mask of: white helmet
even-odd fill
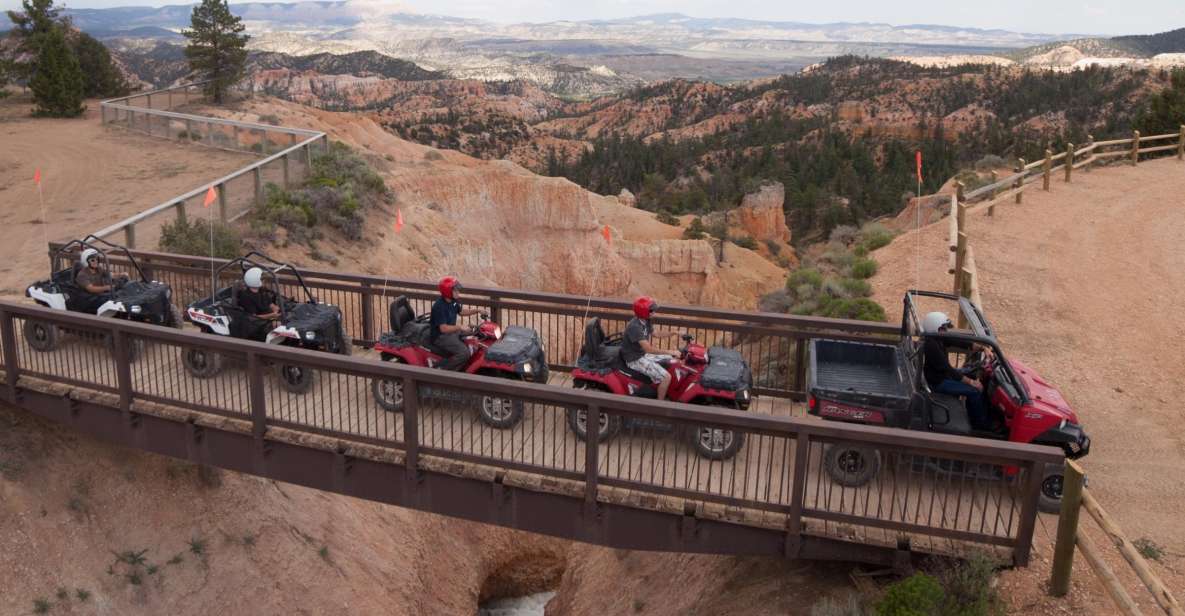
[[[82,267],[88,267],[90,259],[97,257],[101,254],[97,249],[91,248],[87,248],[81,253],[79,261]]]
[[[923,332],[929,334],[938,333],[940,328],[945,326],[949,328],[952,324],[946,313],[934,311],[929,313],[924,316],[922,323]]]
[[[263,271],[260,267],[252,267],[245,272],[244,277],[244,282],[247,287],[256,289],[261,288],[263,283],[262,279]]]

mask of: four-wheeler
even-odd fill
[[[178,312],[171,302],[173,293],[169,285],[148,279],[128,249],[92,235],[80,240],[71,241],[56,251],[51,261],[55,266],[62,259],[73,263],[70,267],[54,272],[48,280],[38,281],[27,288],[26,295],[42,306],[57,310],[65,310],[170,327],[181,327]],[[108,284],[114,286],[112,291],[100,294],[88,293],[77,284],[76,277],[85,266],[81,255],[92,255],[102,261]],[[55,349],[60,328],[49,323],[30,319],[24,322],[25,339],[33,350],[48,351]],[[100,247],[104,247],[123,254],[135,275],[135,280],[125,276],[111,276],[107,256]],[[139,345],[132,345],[129,351],[134,357],[138,355]]]
[[[1005,358],[990,324],[974,304],[955,295],[910,290],[905,296],[900,342],[896,345],[820,339],[810,341],[808,381],[809,412],[824,419],[1059,447],[1070,460],[1087,455],[1091,444],[1076,415],[1059,391],[1019,361]],[[960,372],[982,383],[993,419],[1003,419],[999,430],[973,431],[963,399],[931,391],[923,375],[924,357],[921,347],[927,337],[938,337],[949,351],[967,355]],[[851,487],[865,485],[879,473],[882,453],[872,447],[840,442],[825,449],[823,465],[834,482]],[[931,334],[923,330],[917,309],[918,299],[957,305],[962,326]],[[1004,480],[1015,477],[1016,468],[978,466],[927,457],[924,464],[935,472]],[[1063,478],[1062,465],[1047,465],[1043,472],[1039,505],[1044,512],[1059,511]],[[992,356],[971,352],[975,344],[992,349]]]
[[[213,292],[212,296],[195,301],[187,307],[185,318],[205,333],[346,355],[351,354],[352,342],[345,330],[341,309],[335,305],[318,302],[297,269],[257,252],[252,252],[247,255],[227,262],[214,273],[213,279],[218,280],[224,271],[237,268],[242,275],[252,268],[259,268],[267,282],[263,287],[274,295],[281,314],[276,321],[269,322],[247,313],[240,307],[239,296],[249,292],[240,280]],[[221,371],[223,357],[204,348],[186,348],[183,354],[183,363],[188,372],[197,378],[211,378]],[[309,367],[279,363],[275,367],[280,385],[291,393],[304,393],[311,389],[315,379],[314,370]],[[305,302],[281,295],[278,274],[290,273],[303,291]]]
[[[511,326],[504,331],[483,312],[479,325],[461,339],[470,349],[470,357],[463,372],[546,384],[550,374],[538,332],[530,328]],[[430,344],[430,314],[416,316],[407,296],[398,296],[389,306],[390,332],[384,333],[374,347],[381,355],[381,360],[421,367],[435,367],[443,361],[443,356]],[[488,395],[482,395],[478,416],[483,423],[498,429],[512,428],[521,421],[523,414],[523,401]],[[401,412],[405,403],[402,379],[373,379],[372,392],[377,403],[388,412]],[[425,385],[420,387],[420,394],[435,398],[460,398],[458,393]]]
[[[692,336],[684,334],[679,358],[672,358],[664,364],[672,379],[666,398],[671,401],[744,410],[748,410],[751,400],[752,378],[750,368],[739,353],[731,349],[717,346],[709,349],[695,342]],[[586,325],[584,342],[577,365],[572,374],[574,387],[593,389],[615,394],[654,399],[657,395],[656,385],[645,375],[630,368],[620,357],[622,337],[619,333],[606,337],[599,318],[593,318]],[[720,460],[733,457],[743,445],[744,433],[703,426],[683,431],[700,455],[706,458]],[[600,413],[596,442],[606,441],[623,429],[631,430],[682,431],[668,422]],[[568,410],[568,425],[581,440],[588,440],[587,413],[583,410]]]

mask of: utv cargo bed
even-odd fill
[[[814,398],[871,409],[881,410],[894,419],[909,406],[911,396],[908,380],[902,373],[902,360],[899,347],[892,345],[820,339],[810,341],[809,351],[808,394]]]

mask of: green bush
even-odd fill
[[[782,247],[776,240],[768,239],[764,242],[771,255],[776,256],[780,254]]]
[[[703,239],[706,235],[706,229],[702,220],[700,217],[695,217],[691,222],[688,227],[684,229],[682,236],[684,240],[694,240]]]
[[[875,616],[931,616],[937,612],[944,599],[944,590],[936,579],[924,573],[918,573],[906,579],[889,586],[885,594],[874,606]]]
[[[877,264],[874,260],[866,258],[857,258],[851,265],[851,275],[855,278],[866,279],[872,277],[876,272],[878,268]]]
[[[160,247],[165,252],[198,256],[211,256],[219,258],[234,258],[241,253],[241,237],[232,227],[219,223],[213,223],[213,252],[211,252],[211,223],[201,218],[191,222],[187,219],[179,219],[161,226]]]
[[[750,250],[758,250],[758,244],[756,240],[750,236],[741,236],[730,238],[731,242],[740,247]]]
[[[672,226],[679,226],[680,224],[678,219],[673,215],[665,210],[661,210],[656,213],[656,219],[660,222]]]
[[[800,268],[791,273],[788,277],[786,287],[792,291],[806,285],[808,285],[816,290],[821,287],[824,279],[822,274],[816,268]]]
[[[873,300],[866,298],[834,298],[823,303],[816,313],[819,316],[834,318],[883,322],[887,319],[883,308]]]
[[[941,616],[995,616],[1003,612],[1003,603],[992,583],[994,572],[994,565],[983,553],[975,552],[969,559],[942,570],[937,574],[945,593],[940,612]]]
[[[858,247],[863,248],[866,252],[870,252],[886,246],[891,243],[895,234],[882,224],[873,222],[865,225],[859,232],[859,238]]]

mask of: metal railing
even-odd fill
[[[211,186],[217,191],[217,218],[221,223],[233,222],[264,202],[268,183],[285,189],[307,177],[312,167],[315,150],[328,151],[328,137],[322,132],[172,112],[173,107],[203,100],[199,82],[101,102],[101,120],[104,125],[116,126],[175,141],[184,141],[207,147],[260,155],[262,159],[98,231],[96,235],[106,238],[122,232],[124,245],[135,247],[146,240],[151,247],[157,243],[136,230],[149,224],[158,227],[164,222],[163,217],[172,214],[178,219],[206,216],[202,209],[204,198]]]
[[[1062,452],[1052,448],[686,405],[398,365],[366,359],[274,346],[0,301],[0,348],[8,399],[19,402],[21,390],[53,390],[57,395],[99,397],[133,424],[135,414],[159,414],[173,408],[236,419],[262,443],[277,428],[330,437],[343,444],[360,443],[399,452],[409,472],[437,460],[521,472],[550,481],[572,481],[571,497],[593,504],[605,498],[605,489],[624,489],[635,495],[630,506],[653,507],[680,515],[722,508],[721,516],[739,525],[783,528],[792,537],[813,533],[852,542],[896,547],[904,540],[920,551],[961,552],[969,545],[1002,550],[1018,565],[1028,560],[1042,475],[1047,464],[1061,464]],[[829,453],[836,442],[873,449],[881,463],[877,476],[858,488],[834,482]],[[602,417],[639,426],[590,447],[570,429],[573,413],[583,413],[594,427]],[[524,419],[511,429],[495,430],[476,420],[477,410],[493,398],[520,407]],[[694,440],[715,434],[743,440],[738,452],[728,459],[714,459],[698,454]],[[376,381],[399,382],[406,396],[402,413],[385,412],[369,394]],[[225,370],[216,376],[196,379],[182,367],[184,354],[196,351],[221,358]],[[271,373],[283,365],[313,372],[313,389],[299,394],[280,386]]]

